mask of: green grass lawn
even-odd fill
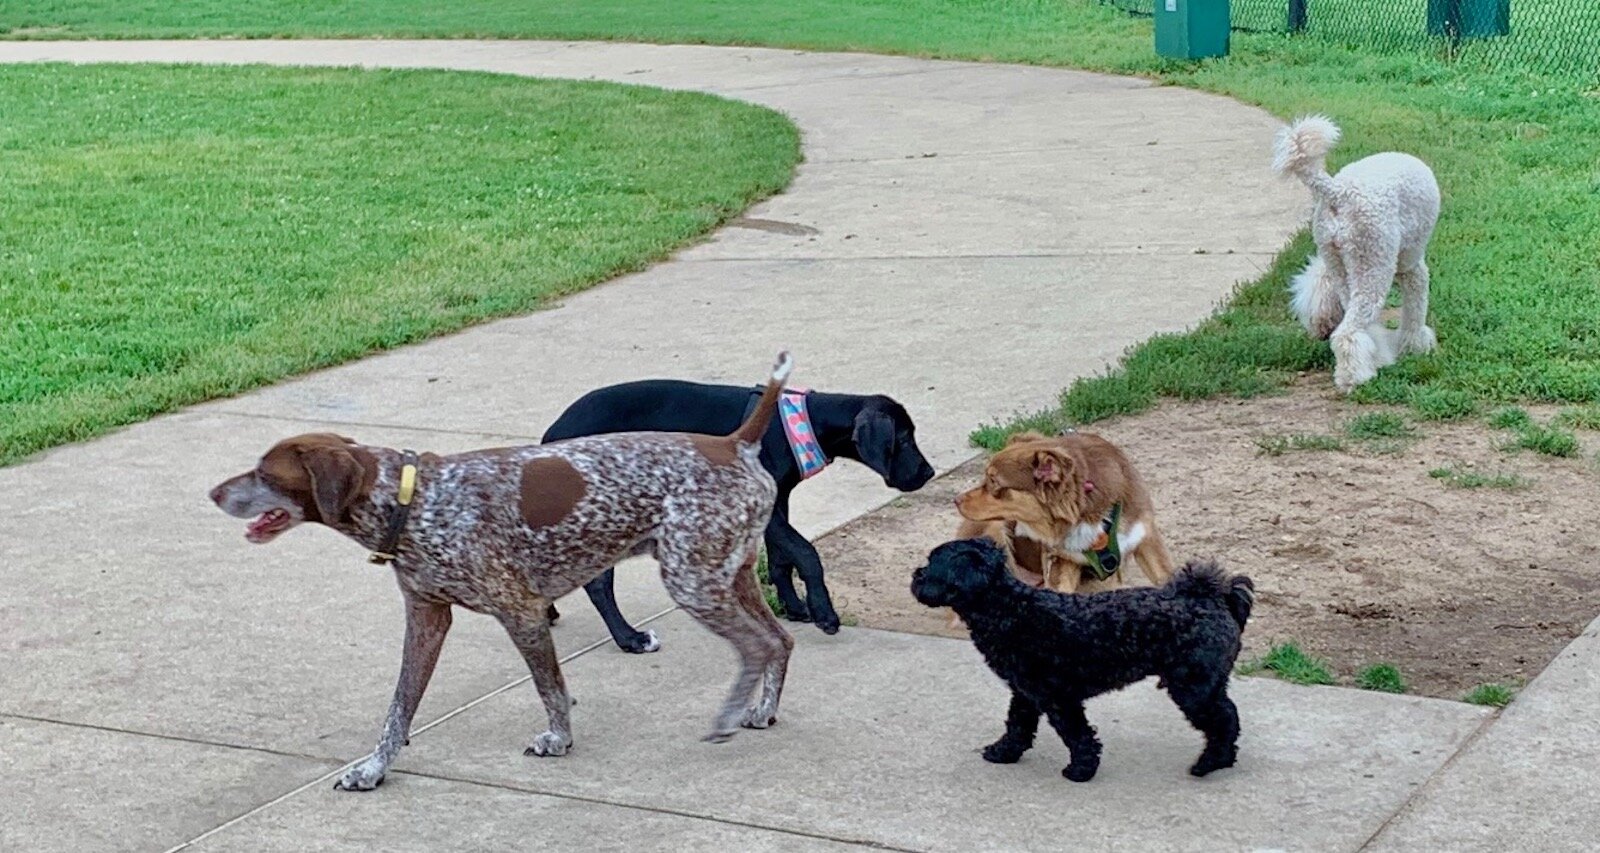
[[[470,0],[448,5],[416,0],[354,0],[310,6],[297,0],[201,0],[180,4],[12,0],[0,13],[0,29],[36,36],[308,35],[482,35],[755,44],[1059,65],[1140,74],[1257,103],[1283,117],[1316,110],[1334,116],[1347,132],[1332,165],[1385,149],[1407,150],[1431,162],[1445,190],[1445,209],[1430,255],[1434,286],[1431,318],[1443,347],[1436,355],[1407,358],[1361,389],[1357,399],[1414,405],[1420,418],[1515,401],[1600,401],[1600,96],[1592,81],[1487,71],[1473,63],[1452,64],[1429,52],[1378,52],[1322,39],[1236,34],[1231,58],[1195,64],[1164,62],[1152,56],[1150,23],[1087,0],[794,0],[788,3],[751,3],[746,0]],[[1218,314],[1191,333],[1158,337],[1137,348],[1111,374],[1073,384],[1058,408],[1025,421],[1044,429],[1145,409],[1158,398],[1270,393],[1304,370],[1329,370],[1328,346],[1307,340],[1284,311],[1284,284],[1310,250],[1304,238],[1284,253],[1270,276],[1245,288]],[[974,436],[990,445],[1016,422]]]
[[[608,84],[542,81],[472,73],[133,66],[0,66],[0,364],[0,464],[195,401],[226,395],[497,316],[514,314],[659,258],[787,183],[798,157],[798,136],[789,121],[769,110],[706,96]]]

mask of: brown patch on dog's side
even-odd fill
[[[691,434],[687,437],[698,452],[714,465],[721,467],[728,467],[737,464],[738,459],[736,442],[728,437]]]
[[[533,460],[524,466],[520,480],[520,510],[522,518],[530,527],[537,529],[554,525],[567,517],[587,493],[587,484],[582,475],[566,460],[554,457],[542,457]]]
[[[1397,665],[1413,693],[1455,699],[1482,682],[1518,683],[1532,678],[1600,613],[1600,544],[1591,531],[1600,506],[1599,432],[1578,432],[1585,451],[1575,460],[1501,451],[1506,434],[1476,422],[1419,424],[1420,438],[1402,453],[1290,451],[1274,457],[1260,453],[1258,437],[1305,433],[1339,434],[1345,421],[1367,410],[1341,400],[1325,377],[1318,377],[1285,396],[1163,404],[1148,413],[1094,424],[1135,461],[1152,494],[1168,545],[1179,562],[1215,557],[1228,572],[1249,574],[1257,585],[1257,604],[1245,635],[1243,661],[1289,639],[1328,661],[1343,684],[1369,664]],[[911,574],[935,545],[954,537],[952,498],[984,476],[982,460],[969,463],[816,542],[840,610],[866,627],[953,636],[942,613],[919,605],[908,593]],[[1453,488],[1428,473],[1442,467],[1519,475],[1533,482],[1526,490]],[[1555,412],[1535,410],[1541,422]]]

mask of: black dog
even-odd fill
[[[1205,750],[1189,771],[1197,777],[1234,764],[1239,726],[1237,710],[1225,691],[1254,598],[1252,582],[1245,576],[1228,577],[1213,564],[1189,563],[1163,587],[1123,589],[1088,595],[1071,595],[1029,587],[1011,575],[1003,552],[985,538],[945,543],[931,552],[928,565],[916,571],[910,589],[918,601],[931,607],[951,606],[969,627],[974,644],[992,669],[1013,689],[1004,735],[982,752],[986,761],[1013,764],[1031,747],[1042,713],[1070,750],[1071,762],[1062,775],[1075,782],[1089,781],[1098,770],[1101,746],[1085,716],[1084,700],[1159,675],[1172,700],[1206,739]]]
[[[759,389],[668,380],[648,380],[605,387],[588,393],[569,407],[543,435],[544,443],[588,435],[636,431],[662,431],[722,435],[736,428],[759,395]],[[809,392],[805,399],[814,433],[828,459],[846,458],[862,463],[880,475],[888,486],[905,492],[920,489],[935,473],[915,443],[915,426],[904,408],[890,397]],[[828,634],[836,633],[840,623],[825,586],[821,561],[814,547],[789,523],[789,494],[803,479],[782,425],[776,418],[764,437],[760,460],[776,481],[778,490],[773,514],[765,532],[769,574],[788,619],[813,622]],[[615,602],[613,569],[584,586],[618,646],[629,652],[653,651],[658,647],[653,634],[640,632],[626,621]],[[806,602],[799,599],[792,579],[796,568],[805,584]]]

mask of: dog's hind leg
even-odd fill
[[[427,686],[452,621],[450,605],[422,599],[408,593],[406,597],[407,617],[401,671],[379,743],[372,755],[346,772],[335,784],[336,789],[349,791],[372,790],[382,782],[388,768],[408,740],[413,717]]]
[[[771,629],[777,622],[760,598],[753,572],[756,550],[754,540],[735,550],[734,554],[721,560],[682,553],[674,548],[662,547],[657,550],[664,584],[673,600],[701,624],[730,643],[739,657],[739,671],[705,741],[724,742],[741,726],[751,722],[767,701],[766,690],[757,706],[749,704],[756,689],[781,655],[786,670],[788,644],[793,642],[778,626],[776,636]],[[740,599],[754,597],[755,608]],[[776,695],[770,710],[776,713]],[[749,575],[746,581],[737,580],[740,575]]]
[[[1429,303],[1430,274],[1421,248],[1403,250],[1400,255],[1396,279],[1403,296],[1400,325],[1401,339],[1400,347],[1403,352],[1425,353],[1433,350],[1437,345],[1436,336],[1432,328],[1426,325]]]
[[[734,576],[734,591],[739,605],[754,618],[777,643],[777,652],[768,660],[763,674],[761,695],[757,703],[748,710],[740,725],[750,728],[765,728],[776,722],[788,664],[794,643],[793,639],[783,628],[764,601],[754,573],[753,559]]]
[[[1006,730],[1003,736],[982,750],[982,756],[986,761],[1003,764],[1016,763],[1033,744],[1041,714],[1040,710],[1032,700],[1013,690],[1006,721]]]
[[[1234,766],[1237,755],[1236,745],[1240,730],[1236,706],[1227,695],[1225,680],[1215,686],[1167,683],[1169,695],[1191,723],[1205,735],[1206,745],[1202,753],[1190,770],[1191,775],[1202,777],[1216,770]]]
[[[536,736],[523,754],[542,757],[566,755],[573,742],[570,721],[571,700],[561,672],[546,612],[547,599],[528,591],[521,606],[509,608],[495,614],[525,660],[548,717],[548,730]]]
[[[1061,772],[1064,777],[1075,782],[1086,782],[1092,779],[1098,770],[1102,748],[1094,729],[1087,721],[1082,701],[1073,702],[1045,709],[1049,721],[1070,751],[1071,763]]]

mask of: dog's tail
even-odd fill
[[[1242,631],[1251,613],[1254,600],[1254,583],[1245,575],[1229,576],[1214,563],[1191,561],[1180,570],[1170,583],[1179,596],[1196,599],[1221,599]]]
[[[1290,307],[1292,312],[1301,324],[1315,339],[1326,340],[1343,319],[1344,308],[1339,300],[1335,284],[1326,274],[1326,265],[1320,254],[1313,254],[1304,269],[1292,279]]]
[[[1275,142],[1273,168],[1281,176],[1294,175],[1308,185],[1314,193],[1326,195],[1331,189],[1332,178],[1326,170],[1325,159],[1328,152],[1339,141],[1341,133],[1338,127],[1326,116],[1313,115],[1302,118],[1279,131]]]
[[[773,368],[767,385],[758,403],[745,420],[731,435],[737,442],[748,445],[759,444],[766,432],[776,411],[779,397],[792,370],[793,361],[788,352],[779,352],[777,361]]]

